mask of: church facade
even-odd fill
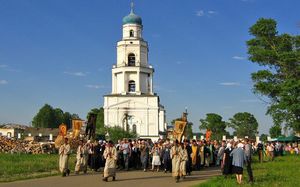
[[[104,96],[104,125],[111,127],[118,126],[127,131],[132,131],[137,133],[140,138],[145,138],[158,139],[162,133],[166,132],[165,109],[160,103],[159,96],[153,91],[153,77],[154,69],[148,62],[148,43],[143,39],[142,34],[143,29],[142,18],[133,13],[133,8],[131,8],[131,13],[123,18],[123,33],[122,39],[117,44],[117,62],[112,68],[112,92],[109,94]]]

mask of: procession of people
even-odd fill
[[[253,183],[254,179],[251,166],[253,154],[255,150],[260,156],[261,142],[255,143],[246,138],[238,141],[230,140],[216,141],[218,140],[188,140],[186,139],[181,142],[177,140],[171,141],[168,139],[160,139],[152,143],[151,139],[139,139],[133,140],[125,138],[115,144],[111,141],[107,142],[103,140],[95,141],[87,140],[80,140],[76,153],[76,158],[75,173],[77,176],[80,172],[87,173],[88,168],[94,171],[99,171],[103,167],[103,175],[102,180],[107,182],[111,176],[113,182],[116,180],[116,172],[119,170],[138,170],[156,172],[162,171],[166,173],[171,173],[176,183],[183,180],[194,171],[201,170],[208,167],[219,167],[225,177],[235,174],[238,185],[242,183],[244,165],[246,166],[248,177],[248,182]],[[59,149],[59,166],[62,176],[68,176],[70,172],[68,165],[68,160],[70,152],[70,146],[66,137],[65,142]],[[275,150],[276,144],[266,144],[268,153],[270,160],[274,160],[274,153],[269,153]],[[271,150],[270,146],[274,147]]]

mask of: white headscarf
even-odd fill
[[[227,143],[226,149],[227,149],[231,150],[232,145],[230,144],[232,143]]]
[[[244,144],[240,143],[238,143],[237,147],[239,148],[243,148],[244,146]]]

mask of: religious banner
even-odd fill
[[[67,135],[67,128],[66,124],[62,123],[63,124],[59,125],[59,135],[64,137],[65,136]]]
[[[182,137],[184,133],[187,122],[185,121],[175,121],[174,129],[173,138],[179,140],[177,141],[181,142]]]
[[[206,134],[206,141],[210,140],[212,132],[211,130],[207,129]]]
[[[84,121],[82,120],[74,119],[76,120],[72,120],[72,127],[73,133],[72,131],[73,138],[77,138],[80,134],[80,131]]]

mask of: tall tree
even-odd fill
[[[288,34],[278,34],[276,21],[272,19],[267,19],[261,18],[249,30],[250,34],[255,37],[247,42],[249,59],[253,62],[265,67],[265,69],[252,73],[252,79],[254,83],[254,93],[265,96],[269,99],[269,104],[267,114],[271,115],[276,125],[285,124],[296,132],[300,131],[300,35],[293,36]]]
[[[34,117],[32,123],[33,127],[48,128],[56,128],[62,123],[66,124],[69,130],[70,127],[71,129],[71,119],[79,119],[79,118],[78,114],[72,114],[72,116],[69,112],[65,112],[65,114],[62,109],[58,108],[53,109],[53,107],[48,104],[45,104]]]
[[[276,125],[276,124],[272,126],[269,130],[269,131],[271,138],[276,138],[282,135],[282,129],[280,125]]]
[[[227,126],[226,122],[222,120],[222,116],[219,115],[214,113],[210,113],[206,114],[206,119],[200,119],[200,127],[199,125],[200,130],[205,130],[209,129],[212,133],[211,135],[211,139],[214,139],[221,140],[223,135],[229,136],[228,135],[230,134],[225,130]]]
[[[239,112],[241,113],[236,113],[233,117],[229,119],[229,127],[231,127],[236,131],[233,133],[239,137],[243,137],[247,136],[250,138],[255,138],[258,132],[258,123],[255,117],[251,114],[247,112]]]
[[[73,119],[71,114],[69,112],[65,112],[63,115],[63,118],[62,123],[66,124],[67,125],[67,129],[70,129],[72,127],[71,120]]]
[[[58,125],[56,119],[56,115],[54,110],[49,104],[45,104],[39,111],[35,116],[33,119],[32,123],[33,127],[46,128],[53,128],[58,127]]]

